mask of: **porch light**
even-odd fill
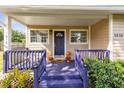
[[[53,30],[51,29],[50,29],[49,32],[51,35]]]

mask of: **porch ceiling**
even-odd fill
[[[0,11],[1,11],[5,13],[18,21],[19,21],[27,25],[90,25],[95,23],[100,20],[104,18],[107,18],[108,14],[112,13],[114,10],[115,12],[114,8],[108,7],[103,7],[83,6],[0,6]],[[120,9],[116,8],[115,7],[116,11],[120,11],[118,10]]]
[[[12,17],[23,23],[27,25],[90,25],[94,23],[95,23],[101,19],[105,18],[105,16],[99,16],[99,17],[94,15],[94,17],[92,14],[92,18],[90,15],[84,15],[86,16],[82,15],[67,15],[63,14],[59,15],[53,14],[42,14],[40,15],[36,16],[38,15],[29,16],[31,15],[25,16],[17,16],[13,15]]]

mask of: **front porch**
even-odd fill
[[[87,68],[86,68],[83,60],[87,57],[93,58],[97,58],[98,60],[102,62],[102,61],[107,58],[108,60],[110,56],[110,51],[106,50],[76,50],[75,53],[75,60],[71,60],[70,63],[67,63],[66,60],[62,62],[59,63],[55,62],[47,62],[46,59],[46,51],[44,50],[23,50],[13,51],[9,50],[11,51],[6,51],[4,54],[4,60],[3,65],[4,70],[3,70],[5,73],[12,69],[17,68],[21,70],[27,69],[31,69],[34,70],[34,87],[39,88],[39,87],[44,88],[42,87],[55,88],[80,88],[84,87],[84,88],[88,87],[88,73]]]

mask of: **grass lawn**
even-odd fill
[[[3,53],[4,52],[0,51],[0,71],[2,71],[2,67],[3,57]]]

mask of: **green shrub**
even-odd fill
[[[26,88],[30,87],[29,88],[33,87],[33,79],[31,75],[30,74],[31,70],[27,70],[23,71],[17,69],[13,69],[15,70],[10,71],[5,77],[4,79],[0,80],[0,86],[4,88],[25,88],[28,87]]]
[[[88,79],[89,77],[89,83],[88,81],[89,85],[88,83],[89,87],[90,87],[94,88],[95,86],[96,76],[95,69],[96,71],[96,66],[98,63],[99,62],[98,59],[93,59],[87,58],[84,60],[86,65],[87,65],[89,73],[88,72],[89,76]]]
[[[86,58],[85,61],[86,65],[87,64],[89,72],[88,71],[89,75],[89,87],[104,88],[119,88],[124,87],[124,61],[120,60],[119,60],[112,62],[111,62],[107,59],[106,59],[102,61],[97,60],[99,59],[94,59]]]

